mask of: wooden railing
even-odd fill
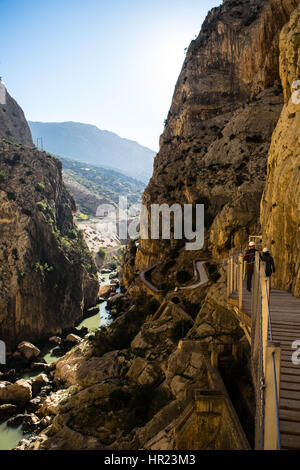
[[[257,407],[256,420],[256,447],[262,449],[280,449],[279,407],[280,393],[280,344],[273,341],[272,332],[272,320],[270,310],[270,288],[269,279],[265,274],[265,267],[263,262],[261,262],[259,253],[256,252],[252,285],[251,308],[251,338],[252,360],[252,373],[256,391],[256,403]],[[227,294],[229,299],[234,293],[237,294],[238,306],[239,311],[243,314],[243,282],[245,271],[242,254],[235,254],[228,257],[227,272]]]

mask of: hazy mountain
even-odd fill
[[[76,122],[51,123],[33,122],[29,122],[29,124],[35,144],[38,138],[42,136],[44,149],[56,155],[68,157],[91,164],[105,166],[117,169],[126,174],[147,182],[152,174],[153,160],[155,152],[141,145],[134,141],[122,138],[115,134],[105,130],[101,130],[95,126]]]

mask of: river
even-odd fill
[[[0,425],[0,450],[9,450],[15,447],[21,439],[26,438],[22,431],[21,426],[17,428],[12,428],[7,426],[7,420]],[[106,301],[99,304],[100,312],[83,320],[78,326],[79,329],[83,326],[88,328],[90,333],[91,332],[102,326],[108,325],[111,320],[108,310],[106,309],[107,303]],[[51,353],[56,346],[49,348],[49,347],[42,350],[42,356],[49,365],[59,359]],[[27,379],[34,377],[40,374],[40,372],[33,371],[24,373],[22,378]],[[106,285],[110,283],[109,274],[103,274],[101,277],[101,285]],[[116,292],[120,291],[119,287]]]

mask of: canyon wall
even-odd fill
[[[51,425],[28,445],[29,449],[86,449],[133,450],[140,449],[163,450],[203,448],[208,449],[248,448],[247,442],[234,446],[229,428],[220,409],[223,382],[211,374],[210,358],[219,369],[250,443],[254,435],[255,398],[249,368],[250,347],[240,323],[228,306],[226,290],[226,266],[221,262],[231,248],[238,249],[247,245],[249,235],[264,232],[265,241],[273,245],[276,264],[281,247],[285,258],[290,243],[296,261],[299,252],[296,240],[299,217],[296,197],[293,193],[299,186],[297,152],[297,108],[291,107],[289,89],[294,73],[298,73],[298,12],[292,15],[290,26],[284,26],[299,2],[290,0],[224,0],[223,5],[210,11],[197,39],[191,43],[179,78],[161,142],[160,151],[156,157],[153,176],[143,196],[146,206],[155,203],[205,203],[206,231],[204,248],[195,252],[185,250],[182,240],[141,240],[138,246],[132,241],[124,258],[123,283],[131,295],[127,307],[121,308],[116,319],[107,331],[99,331],[71,351],[56,364],[55,379],[66,387],[46,398],[39,411],[50,419]],[[194,259],[205,259],[209,278],[205,285],[198,285],[193,277],[193,263]],[[284,258],[282,275],[288,275],[283,287],[287,287],[290,267],[289,260]],[[213,407],[199,408],[201,396],[210,397]],[[188,279],[197,286],[192,289],[173,289]],[[285,245],[280,245],[279,236],[273,234],[277,223]],[[151,266],[153,270],[146,280],[143,270]],[[261,221],[260,225],[260,205],[264,189]],[[279,53],[279,37],[283,27],[281,38],[281,57]],[[274,213],[278,206],[280,216],[276,220]],[[151,281],[161,292],[151,290]],[[297,285],[291,281],[290,285],[297,293]],[[279,64],[283,86],[280,81]]]
[[[300,45],[299,41],[300,29],[300,7],[293,13],[289,22],[282,30],[280,38],[280,73],[283,86],[285,102],[280,118],[273,136],[268,159],[268,170],[267,181],[261,204],[261,220],[265,242],[271,250],[276,263],[276,272],[273,278],[273,286],[282,289],[291,289],[295,296],[300,296],[300,231],[299,227],[300,215],[300,120],[300,97],[292,86],[295,81],[300,79]],[[300,88],[300,82],[296,89]]]
[[[5,341],[8,348],[12,348],[22,340],[37,341],[52,334],[60,332],[62,328],[71,326],[82,317],[84,309],[96,304],[98,285],[96,268],[81,234],[74,226],[72,213],[75,209],[75,203],[65,187],[62,178],[62,166],[59,160],[33,147],[31,137],[23,113],[13,100],[8,98],[6,107],[0,106],[1,118],[4,112],[6,121],[0,120],[1,135],[7,135],[5,129],[15,129],[9,137],[16,142],[22,141],[30,146],[23,145],[4,138],[0,142],[0,322],[0,338]]]
[[[208,15],[197,38],[191,42],[175,90],[165,129],[160,139],[160,150],[155,159],[153,175],[144,193],[143,202],[148,206],[154,203],[204,204],[206,233],[203,254],[214,259],[225,258],[230,248],[237,250],[246,246],[250,234],[261,235],[260,216],[260,203],[266,180],[267,170],[267,160],[272,134],[278,121],[283,105],[283,95],[279,72],[279,38],[281,30],[298,4],[298,0],[245,1],[226,0],[220,7],[213,9]],[[139,270],[158,260],[168,260],[170,251],[178,248],[177,261],[182,264],[182,257],[189,262],[200,255],[199,251],[181,254],[184,250],[177,241],[155,240],[151,239],[141,241],[142,250],[138,250],[134,263],[134,268],[125,268],[124,282],[128,286],[133,278],[135,268]],[[166,277],[157,275],[159,282]]]

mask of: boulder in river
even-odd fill
[[[35,396],[41,391],[42,387],[49,384],[49,380],[47,376],[48,375],[41,373],[43,374],[40,374],[36,377],[29,380],[30,385],[31,383],[32,391],[32,395]]]
[[[114,307],[115,307],[119,310],[124,310],[128,308],[131,302],[130,298],[125,295],[121,293],[116,293],[118,294],[115,294],[110,297],[109,298],[107,302],[107,308],[110,309]]]
[[[59,344],[61,344],[62,339],[58,336],[53,336],[49,338],[49,342]]]
[[[1,374],[1,381],[6,381],[13,382],[16,378],[16,371],[17,370],[13,369],[8,370],[8,371]]]
[[[104,286],[100,286],[99,291],[99,296],[104,298],[105,299],[109,296],[112,291],[112,286],[110,285],[102,285]]]
[[[66,337],[66,341],[76,344],[80,343],[81,342],[81,338],[79,336],[72,333],[70,334]]]
[[[55,367],[55,363],[50,364],[38,362],[35,362],[31,364],[30,369],[34,370],[38,370],[43,371],[47,373],[51,372]]]
[[[25,359],[29,360],[33,360],[34,359],[40,355],[40,350],[35,346],[31,343],[26,341],[22,341],[18,346],[17,349]]]
[[[73,333],[81,338],[82,338],[87,335],[89,331],[87,327],[82,326],[79,330],[77,327]]]
[[[99,307],[97,306],[90,308],[85,312],[85,317],[89,317],[97,314],[98,312],[99,314]]]
[[[36,412],[40,405],[42,400],[40,397],[35,397],[27,403],[26,408],[27,412],[32,413]],[[3,405],[1,406],[5,406],[7,405]]]
[[[30,384],[24,379],[20,379],[13,384],[6,382],[0,382],[0,403],[4,403],[13,404],[19,406],[24,406],[32,397],[32,389]]]
[[[38,429],[37,428],[40,421],[36,415],[32,414],[19,414],[7,420],[7,426],[15,428],[20,426],[21,425],[24,432],[31,432]]]
[[[17,409],[16,405],[10,404],[3,404],[1,405],[0,406],[0,421],[8,419],[10,417],[16,413]]]
[[[7,426],[10,427],[15,428],[20,426],[23,422],[23,421],[27,415],[25,414],[18,414],[10,418],[7,422]]]

